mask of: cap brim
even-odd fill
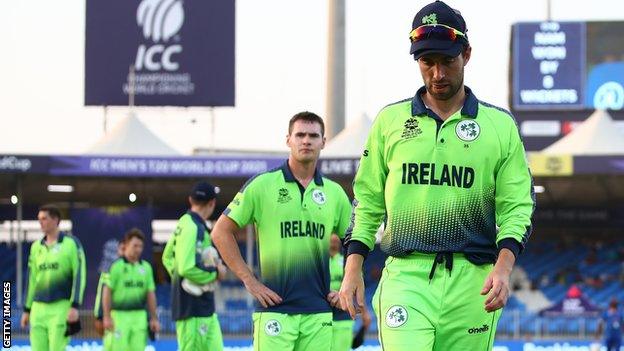
[[[410,52],[416,60],[423,56],[423,55],[435,53],[437,54],[441,54],[452,57],[456,57],[462,52],[463,48],[463,44],[459,42],[455,41],[448,41],[442,40],[430,39],[428,40],[420,41],[412,43]]]

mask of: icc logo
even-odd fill
[[[137,23],[142,29],[142,33],[145,39],[150,40],[156,44],[150,46],[143,44],[139,45],[135,63],[135,68],[138,72],[144,68],[150,71],[157,71],[163,69],[169,71],[174,71],[179,68],[179,64],[172,59],[173,55],[182,52],[182,46],[178,44],[170,45],[165,44],[178,33],[182,26],[184,21],[184,11],[181,0],[142,0],[137,9]]]

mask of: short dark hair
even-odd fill
[[[47,212],[50,217],[57,219],[57,223],[60,223],[61,218],[61,213],[60,209],[56,206],[51,204],[48,204],[44,205],[39,208],[39,212]]]
[[[123,239],[123,243],[128,243],[132,238],[136,238],[142,241],[143,242],[145,242],[145,236],[141,230],[137,228],[131,228],[125,235]]]
[[[315,113],[307,111],[303,111],[296,114],[290,119],[289,124],[288,134],[291,135],[293,127],[295,122],[301,120],[314,123],[319,123],[321,127],[321,135],[324,135],[325,127],[323,119]]]

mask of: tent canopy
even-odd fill
[[[321,153],[322,157],[330,158],[334,157],[339,158],[355,158],[359,159],[362,153],[372,122],[364,113],[358,118],[351,122],[348,126],[332,139],[328,143],[325,148]]]
[[[179,156],[180,153],[168,145],[147,128],[138,118],[134,113],[130,113],[114,127],[112,131],[108,133],[92,146],[86,153],[94,155],[136,156]]]
[[[618,128],[607,111],[601,110],[596,110],[591,116],[566,136],[558,141],[547,147],[542,152],[546,154],[557,155],[624,155],[624,136]]]

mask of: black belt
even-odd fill
[[[445,264],[445,268],[449,271],[449,277],[450,275],[452,270],[453,264],[453,253],[451,252],[438,252],[435,257],[429,276],[429,281],[431,281],[435,273],[436,268],[438,264],[442,263],[444,260]]]

